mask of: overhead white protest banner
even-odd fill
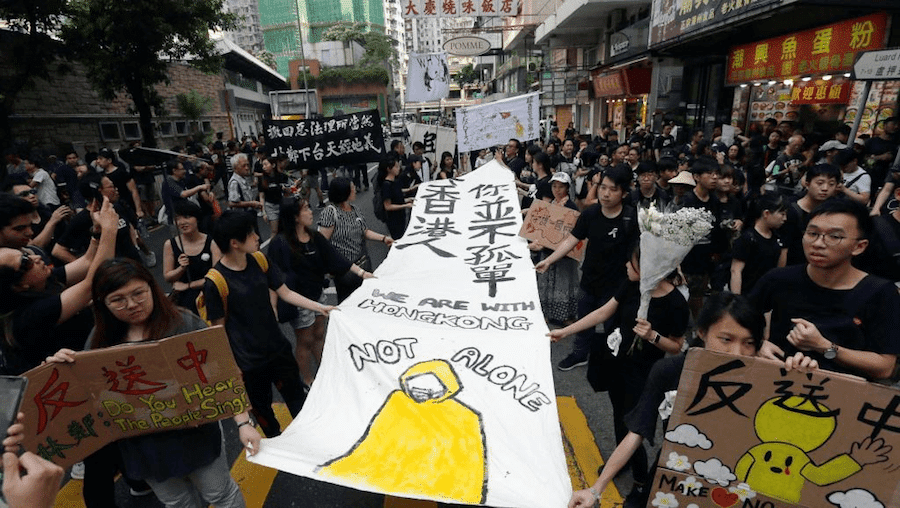
[[[541,508],[565,506],[572,491],[562,445],[546,327],[540,308],[535,275],[525,240],[517,235],[522,220],[512,174],[494,160],[461,178],[428,182],[419,188],[411,222],[404,237],[395,242],[386,260],[369,279],[330,315],[323,362],[301,413],[280,437],[264,440],[258,454],[249,460],[280,470],[358,489],[409,498],[482,505]]]
[[[409,58],[406,102],[425,102],[438,101],[449,96],[450,74],[446,54],[442,53],[411,54]]]
[[[410,145],[418,141],[423,143],[424,147],[424,154],[432,161],[433,165],[432,170],[436,169],[440,162],[440,156],[445,152],[449,152],[452,156],[456,149],[457,137],[455,129],[436,125],[416,123],[406,124],[409,132],[409,141]]]
[[[539,117],[539,93],[532,93],[486,104],[456,109],[458,145],[460,152],[478,150],[505,143],[514,138],[523,141],[540,138]]]

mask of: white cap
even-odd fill
[[[564,172],[559,171],[554,173],[550,180],[551,183],[555,181],[561,182],[567,185],[571,185],[571,180],[568,174]]]
[[[836,150],[842,150],[848,147],[844,144],[832,139],[827,141],[820,146],[818,150],[821,152],[825,152],[831,150]]]

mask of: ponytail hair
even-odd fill
[[[781,194],[773,192],[768,192],[752,200],[750,200],[744,223],[746,226],[752,228],[756,221],[762,216],[764,211],[768,211],[771,213],[776,213],[787,209],[787,204],[784,198]]]

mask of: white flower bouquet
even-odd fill
[[[648,209],[640,209],[638,213],[638,222],[641,234],[640,239],[640,284],[641,300],[637,316],[646,320],[652,292],[661,281],[678,266],[693,246],[711,232],[714,216],[707,210],[692,208],[684,208],[672,213],[662,213],[652,206]]]

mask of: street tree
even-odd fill
[[[12,127],[9,120],[14,111],[17,95],[36,79],[48,80],[67,71],[69,67],[59,58],[65,56],[62,46],[49,36],[59,28],[63,17],[67,11],[67,0],[5,0],[0,3],[0,25],[6,24],[5,30],[0,31],[0,62],[4,68],[4,72],[0,74],[0,140],[12,140]]]
[[[345,23],[335,24],[324,33],[322,39],[326,41],[358,42],[365,50],[365,54],[359,65],[364,66],[374,65],[381,66],[386,61],[393,65],[398,65],[398,53],[395,46],[399,42],[388,36],[376,31],[370,31],[364,23]]]
[[[138,114],[145,146],[156,147],[155,138],[151,120],[154,114],[163,114],[163,99],[156,86],[170,83],[169,63],[183,60],[201,71],[213,74],[221,71],[223,59],[216,51],[214,42],[209,36],[210,31],[223,31],[236,26],[236,16],[223,10],[223,0],[72,0],[69,4],[71,11],[59,34],[76,58],[86,69],[89,79],[102,98],[112,100],[120,93],[125,92],[132,101],[132,110]]]
[[[477,80],[478,76],[477,72],[476,72],[472,63],[469,63],[459,69],[455,76],[456,81],[462,90],[466,84],[475,82]]]

